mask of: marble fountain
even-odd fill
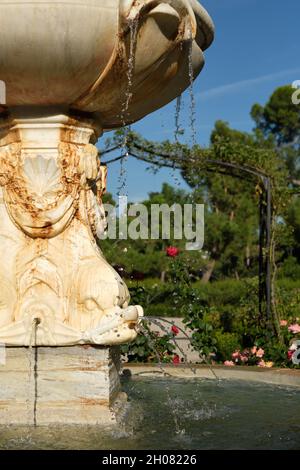
[[[105,215],[101,200],[106,188],[106,167],[101,165],[96,144],[103,132],[135,122],[179,96],[190,84],[190,67],[195,79],[204,65],[203,51],[213,42],[214,29],[210,17],[197,0],[24,0],[16,1],[0,0],[0,80],[6,92],[0,108],[0,226],[0,338],[4,359],[0,367],[0,424],[28,424],[28,357],[33,354],[39,369],[35,371],[34,424],[45,425],[53,423],[88,424],[114,423],[127,398],[120,388],[118,345],[135,339],[143,309],[139,306],[130,306],[127,287],[102,254],[97,238],[105,229]]]

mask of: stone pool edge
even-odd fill
[[[247,367],[239,366],[232,367],[216,366],[209,367],[204,365],[193,365],[189,366],[183,365],[177,365],[163,364],[164,373],[161,366],[153,364],[132,364],[124,363],[122,366],[122,373],[125,377],[127,375],[138,376],[160,376],[165,375],[169,377],[191,379],[197,378],[210,379],[218,379],[241,380],[276,385],[300,387],[300,370],[290,369],[282,369],[278,368],[266,369],[251,366]]]

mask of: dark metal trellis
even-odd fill
[[[253,180],[255,178],[261,181],[263,190],[260,195],[259,210],[259,307],[259,311],[262,318],[265,310],[266,318],[270,325],[272,314],[272,275],[271,252],[272,228],[272,187],[271,178],[263,171],[247,165],[241,165],[220,160],[206,159],[204,165],[207,171],[216,172],[234,177]],[[184,167],[184,161],[173,156],[165,154],[160,154],[151,149],[143,147],[135,142],[131,142],[127,148],[127,154],[138,160],[143,161],[151,165],[162,166],[169,168],[182,170]],[[126,155],[121,155],[103,163],[107,165],[123,159]],[[111,153],[112,151],[117,150],[120,146],[116,146],[112,148],[104,151],[102,155]],[[154,160],[146,155],[161,159],[159,160]],[[136,153],[143,152],[142,156]],[[240,173],[243,173],[243,178]]]

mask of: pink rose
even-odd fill
[[[298,324],[293,324],[289,326],[288,329],[288,330],[294,334],[300,333],[300,325]]]
[[[257,363],[258,367],[266,367],[266,364],[264,360],[261,360],[258,364]]]
[[[224,362],[224,366],[229,366],[227,367],[235,366],[234,362],[232,361],[227,360],[227,361]]]
[[[288,323],[287,320],[281,320],[280,322],[280,326],[283,327],[287,326]]]
[[[236,351],[232,353],[232,359],[237,360],[240,358],[240,351]]]
[[[256,354],[257,350],[257,347],[255,346],[251,348],[251,352],[253,355]]]
[[[248,358],[247,355],[242,354],[241,356],[240,354],[240,360],[244,363],[248,362]]]
[[[179,254],[179,249],[173,246],[171,246],[167,248],[166,251],[167,256],[172,257],[177,257]]]
[[[256,357],[261,358],[263,357],[265,353],[263,349],[261,348],[259,348],[256,352]]]

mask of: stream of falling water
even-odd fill
[[[138,31],[139,23],[139,18],[138,14],[135,18],[129,21],[130,39],[130,43],[129,56],[128,60],[126,78],[127,76],[127,84],[125,92],[125,97],[122,105],[121,114],[121,119],[122,125],[124,132],[123,141],[121,147],[121,151],[124,156],[120,161],[120,167],[119,182],[118,195],[125,195],[124,192],[126,188],[127,180],[126,163],[129,155],[128,146],[128,137],[131,129],[130,125],[126,126],[127,117],[130,104],[132,97],[133,77],[134,73],[135,61],[135,52],[136,48]]]
[[[166,393],[168,405],[170,409],[172,414],[172,418],[175,426],[175,433],[178,435],[185,435],[185,429],[181,427],[177,417],[180,412],[176,407],[176,400],[172,396],[168,382],[164,386]],[[164,368],[158,352],[152,339],[148,333],[147,329],[140,323],[140,331],[147,337],[149,344],[152,348],[156,356],[158,366],[163,376],[167,378],[168,374]],[[169,330],[162,322],[160,318],[144,317],[145,320],[157,325],[165,334],[169,335]],[[191,363],[187,359],[186,353],[183,350],[179,345],[174,336],[173,340],[175,345],[182,354],[186,364],[195,375],[195,369]],[[219,379],[211,366],[199,352],[199,357],[206,362],[210,369],[215,379],[219,381]],[[182,333],[187,336],[185,332],[180,328],[179,328]],[[172,325],[172,322],[166,322]]]
[[[174,132],[175,144],[179,144],[179,137],[182,133],[180,125],[180,116],[182,105],[182,95],[181,95],[176,99],[175,112],[175,130]],[[173,179],[176,186],[179,187],[181,186],[181,182],[176,173],[177,170],[174,162],[171,176],[172,176]]]
[[[179,137],[181,133],[180,122],[180,116],[182,104],[182,95],[181,95],[176,99],[175,112],[175,133],[174,131],[175,142],[176,144],[179,143]]]
[[[189,90],[190,104],[190,111],[189,115],[190,119],[191,137],[191,145],[193,148],[196,144],[196,105],[194,91],[194,82],[193,59],[193,39],[192,28],[191,23],[188,27],[189,42],[188,59]],[[179,144],[179,137],[181,134],[180,120],[180,116],[182,105],[182,95],[177,98],[175,108],[175,130],[174,132],[175,144]],[[174,180],[176,186],[180,186],[180,180],[176,174],[175,162],[172,171],[172,176]]]
[[[177,435],[182,435],[185,433],[185,429],[181,429],[177,416],[176,410],[174,406],[174,400],[172,399],[169,385],[166,383],[164,388],[165,388],[166,393],[167,397],[168,405],[170,408],[175,427],[175,431]],[[151,338],[146,329],[141,325],[140,324],[140,329],[142,332],[148,339],[150,345],[153,349],[157,358],[159,369],[160,369],[163,376],[165,377],[169,376],[164,368],[159,355]]]
[[[36,347],[37,341],[37,329],[40,322],[39,318],[34,318],[31,325],[30,340],[29,339],[28,356],[29,367],[28,378],[28,387],[27,410],[27,419],[28,425],[37,425],[36,415],[37,409],[37,404],[38,390],[37,386],[38,370],[38,348]]]
[[[194,82],[193,59],[193,43],[192,28],[190,24],[189,29],[189,45],[188,64],[188,68],[190,85],[189,89],[190,99],[190,121],[192,136],[191,135],[192,145],[196,145],[196,117],[195,112],[196,108],[195,104],[194,87]]]
[[[195,163],[195,157],[194,148],[197,142],[196,123],[196,105],[194,91],[194,81],[193,58],[193,39],[192,26],[190,23],[188,29],[189,37],[189,41],[188,64],[188,70],[190,86],[189,85],[190,108],[190,116],[191,138],[191,146],[190,159],[191,163]],[[195,189],[189,195],[189,202],[193,207],[197,202],[195,196]]]

